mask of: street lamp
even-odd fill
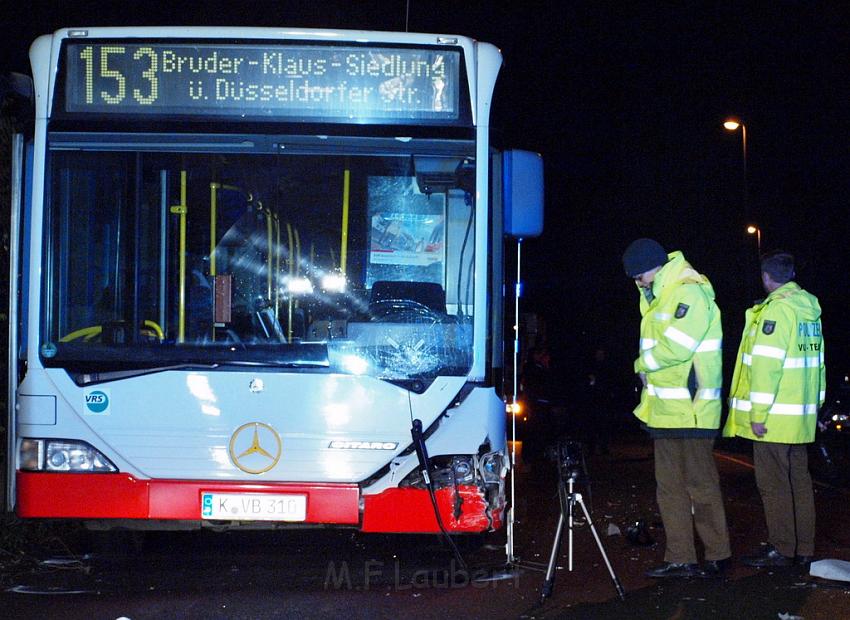
[[[757,242],[757,249],[759,257],[760,259],[761,255],[761,229],[756,225],[751,224],[747,226],[746,231],[749,234],[755,234]]]
[[[730,118],[723,123],[724,128],[732,133],[740,127],[742,132],[743,158],[743,206],[744,216],[748,215],[748,195],[747,172],[747,133],[745,124],[738,119]]]

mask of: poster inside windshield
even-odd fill
[[[414,178],[396,177],[370,177],[368,186],[369,200],[370,242],[369,262],[367,270],[367,287],[380,280],[433,282],[444,286],[445,240],[445,196],[438,194],[427,195],[419,192]]]

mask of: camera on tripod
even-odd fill
[[[546,451],[547,458],[558,466],[558,472],[563,480],[572,479],[576,481],[587,479],[587,473],[582,444],[577,441],[569,439],[560,439],[556,444],[548,447]]]
[[[548,447],[545,453],[548,459],[556,463],[559,471],[558,492],[560,515],[541,594],[543,600],[551,596],[554,584],[556,562],[560,549],[562,535],[566,524],[569,533],[568,570],[573,571],[573,536],[575,507],[579,506],[601,554],[619,596],[624,601],[625,592],[614,572],[581,493],[575,491],[575,484],[581,482],[586,484],[589,493],[589,484],[582,445],[580,442],[563,437],[553,446]]]

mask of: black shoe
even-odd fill
[[[730,557],[720,560],[706,560],[699,569],[699,576],[705,578],[715,578],[723,576],[731,563]]]
[[[649,577],[656,578],[679,577],[694,577],[699,575],[698,565],[689,563],[676,563],[667,562],[649,570],[645,574]]]
[[[773,546],[769,545],[759,554],[741,557],[741,562],[746,565],[760,568],[765,567],[788,567],[794,565],[794,558],[780,554]]]
[[[810,565],[813,560],[813,556],[805,555],[796,555],[795,558],[795,564],[800,566],[807,570],[810,568]]]

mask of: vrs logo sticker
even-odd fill
[[[85,413],[93,415],[109,415],[110,405],[110,396],[108,388],[99,388],[85,391],[85,405],[86,409]]]

